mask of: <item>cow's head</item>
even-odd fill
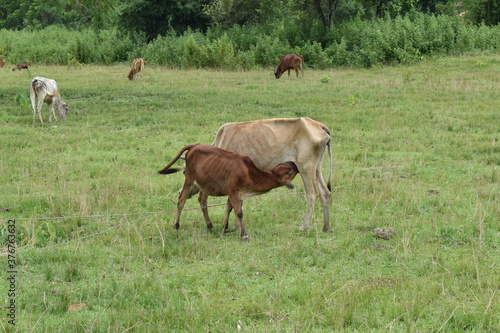
[[[68,109],[69,105],[65,103],[61,103],[63,104],[60,104],[57,111],[58,111],[58,113],[61,118],[61,119],[65,119]]]
[[[292,189],[294,188],[293,184],[291,182],[299,172],[297,166],[292,162],[288,162],[284,163],[281,163],[274,167],[271,171],[277,178],[277,179],[280,184]]]
[[[281,75],[280,70],[278,69],[274,69],[274,74],[277,80],[278,79],[282,76]]]

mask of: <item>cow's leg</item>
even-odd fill
[[[58,121],[58,118],[56,113],[55,110],[54,104],[52,104],[52,113],[56,122]]]
[[[33,117],[33,125],[35,125],[36,119],[37,108],[36,104],[36,93],[33,86],[32,88],[31,86],[30,93],[30,97],[32,109]],[[43,120],[41,120],[42,122],[43,125]]]
[[[288,69],[288,77],[290,77],[290,69]]]
[[[209,217],[207,205],[207,202],[208,196],[202,192],[200,192],[198,199],[206,224],[207,228],[210,230],[214,229],[213,228],[213,225]]]
[[[303,224],[299,230],[305,230],[309,228],[314,210],[314,204],[319,195],[321,200],[323,209],[324,221],[323,231],[330,229],[330,203],[331,193],[325,183],[319,167],[314,169],[308,168],[304,168],[307,170],[299,170],[303,180],[307,206]]]
[[[37,109],[34,105],[34,101],[33,104],[32,108],[33,118],[33,126],[35,125],[36,119]],[[43,121],[40,116],[41,123],[43,124]]]
[[[319,190],[319,195],[322,205],[323,209],[324,221],[323,231],[325,232],[330,229],[330,215],[331,197],[331,193],[324,181],[320,168],[318,167],[316,170],[316,177],[318,182],[317,187]]]
[[[298,71],[298,67],[299,66],[295,67],[296,76],[298,79],[299,72]]]
[[[43,99],[39,99],[38,101],[38,105],[37,106],[36,111],[38,114],[40,120],[43,126],[43,121],[41,113],[41,110],[43,106]]]
[[[52,106],[53,105],[49,104],[49,120],[48,120],[50,124],[52,121],[52,115],[53,111]]]
[[[307,206],[306,209],[306,213],[303,224],[299,230],[304,230],[308,229],[311,221],[314,209],[314,204],[317,197],[318,193],[314,168],[308,168],[304,168],[304,170],[299,169],[299,173],[302,177],[303,181],[306,198],[306,202]]]
[[[33,126],[35,125],[36,119],[36,112],[35,108],[32,108],[33,120]]]
[[[228,227],[229,221],[229,216],[232,210],[233,210],[233,206],[231,204],[230,200],[228,199],[226,206],[225,215],[223,225],[224,229],[224,233],[226,233],[231,232]],[[232,231],[234,231],[233,229]]]
[[[240,231],[240,235],[242,239],[244,242],[248,242],[249,240],[248,236],[244,227],[242,220],[243,216],[242,207],[242,203],[240,199],[239,198],[239,194],[237,193],[232,193],[234,194],[229,194],[229,200],[231,204],[234,209],[236,215],[237,223],[239,227]]]

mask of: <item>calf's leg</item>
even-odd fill
[[[202,192],[200,192],[198,199],[201,209],[203,213],[204,218],[208,229],[211,230],[213,229],[213,225],[209,217],[208,213],[207,202],[208,196]]]
[[[237,192],[236,194],[229,195],[229,199],[231,204],[234,209],[236,215],[237,221],[237,223],[240,229],[240,235],[242,239],[244,242],[248,242],[249,240],[248,236],[244,227],[242,220],[243,216],[242,207],[242,203]]]
[[[179,228],[180,216],[186,200],[189,198],[190,189],[192,185],[192,184],[186,177],[184,185],[180,193],[178,198],[177,211],[176,221],[174,227],[177,231]]]
[[[223,225],[224,229],[224,233],[228,233],[234,230],[232,230],[230,231],[228,227],[229,220],[229,216],[233,208],[229,199],[228,200],[226,206],[225,215]]]

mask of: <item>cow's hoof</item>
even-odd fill
[[[235,228],[230,230],[228,229],[224,230],[224,233],[231,233],[236,231],[238,229]]]
[[[244,242],[248,242],[251,240],[247,237],[249,236],[243,236],[242,241]]]
[[[210,231],[214,230],[213,229],[213,224],[211,223],[207,225],[207,229]]]

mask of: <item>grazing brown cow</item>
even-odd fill
[[[0,58],[0,68],[3,68],[5,64],[5,63],[1,57]]]
[[[307,205],[306,212],[301,230],[309,228],[313,213],[315,200],[319,197],[322,203],[324,220],[323,232],[330,228],[330,199],[331,195],[330,188],[332,165],[332,160],[330,136],[330,131],[326,125],[307,117],[302,118],[283,118],[267,119],[244,122],[228,123],[219,128],[213,145],[220,148],[249,156],[258,168],[267,170],[280,163],[287,162],[293,162],[297,167],[303,181]],[[323,154],[327,148],[329,160],[328,179],[325,185],[321,169]]]
[[[24,69],[29,69],[27,68],[31,65],[30,64],[26,62],[21,62],[23,63],[20,63],[13,68],[12,71]]]
[[[243,225],[242,201],[247,197],[263,194],[275,188],[282,186],[293,188],[291,182],[298,172],[297,168],[294,163],[282,163],[275,166],[269,171],[259,169],[248,156],[231,152],[210,145],[196,144],[186,146],[180,150],[176,156],[166,167],[159,171],[160,175],[174,173],[181,169],[169,169],[182,155],[186,150],[185,161],[186,159],[185,181],[178,199],[177,214],[175,229],[179,229],[180,215],[186,200],[199,189],[200,191],[199,201],[206,222],[207,228],[211,230],[213,226],[208,216],[207,201],[208,196],[229,196],[226,208],[227,215],[224,221],[224,231],[228,233],[228,220],[229,212],[234,208],[237,218],[237,223],[240,229],[240,234],[244,242],[249,240]]]
[[[142,72],[144,69],[144,61],[142,58],[138,58],[133,61],[132,66],[130,72],[127,77],[128,77],[128,79],[132,81],[137,79],[138,74],[141,74],[142,76]]]
[[[274,72],[276,79],[280,78],[284,72],[288,70],[288,75],[290,78],[290,70],[293,69],[295,70],[297,78],[298,78],[298,69],[300,69],[303,77],[303,57],[297,54],[290,54],[286,55],[283,55],[280,60],[278,67],[274,70]]]
[[[69,106],[62,100],[55,80],[37,76],[31,81],[30,90],[30,96],[33,114],[33,124],[35,124],[37,112],[42,125],[43,121],[41,114],[41,110],[44,102],[49,105],[49,122],[52,122],[52,116],[54,116],[55,120],[58,120],[54,110],[57,109],[59,116],[64,120]],[[36,106],[35,104],[38,99],[38,103]]]

